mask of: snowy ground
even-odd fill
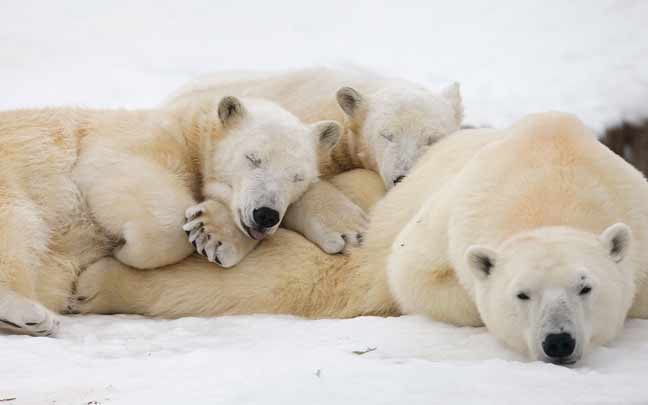
[[[610,347],[599,349],[577,368],[526,362],[501,346],[484,328],[458,328],[411,316],[387,319],[366,317],[349,320],[304,321],[289,317],[254,316],[211,319],[190,318],[166,321],[120,316],[111,317],[94,316],[66,318],[60,338],[27,338],[15,336],[2,337],[0,347],[0,390],[4,398],[16,397],[16,404],[112,404],[253,404],[257,403],[296,404],[344,403],[349,404],[456,404],[479,403],[506,404],[648,404],[648,321],[629,321],[623,336]]]
[[[0,0],[0,109],[68,104],[98,107],[146,107],[158,104],[169,92],[193,76],[220,69],[280,69],[319,64],[364,66],[436,86],[455,79],[462,83],[468,123],[504,126],[528,112],[557,109],[575,112],[598,131],[621,120],[648,117],[648,1],[539,1],[535,2],[397,1],[387,5],[373,1],[280,2],[152,1],[71,1],[41,2]],[[0,404],[160,404],[237,403],[494,403],[550,404],[555,403],[648,403],[648,321],[629,321],[623,336],[609,347],[598,349],[576,369],[527,362],[499,345],[484,329],[457,328],[416,317],[307,321],[286,317],[259,316],[165,321],[126,317],[66,317],[59,339],[0,336]],[[375,348],[362,356],[352,352]]]

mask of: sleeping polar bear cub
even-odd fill
[[[75,180],[86,197],[95,219],[110,234],[122,241],[114,251],[114,256],[123,263],[139,269],[149,269],[174,263],[186,257],[195,249],[223,267],[229,267],[237,263],[262,239],[276,230],[289,205],[298,199],[318,177],[318,149],[329,150],[338,142],[340,130],[336,122],[326,121],[308,126],[274,103],[261,99],[210,95],[188,99],[162,111],[180,121],[180,128],[170,126],[174,121],[162,114],[159,132],[173,131],[179,133],[188,150],[177,149],[173,155],[166,150],[175,147],[158,134],[146,134],[126,140],[118,133],[111,137],[97,137],[83,150],[75,174]],[[223,209],[231,211],[233,221],[242,231],[237,232],[221,223],[208,222],[205,213]],[[192,173],[181,165],[182,159],[196,164],[196,172]],[[192,221],[183,227],[189,234],[189,242],[183,231],[182,218],[187,214]],[[155,160],[166,160],[167,170],[156,168]],[[152,159],[138,154],[158,154]],[[176,182],[185,183],[183,187],[172,186]]]
[[[258,242],[276,231],[290,205],[299,199],[318,178],[318,154],[328,154],[339,141],[341,129],[334,121],[322,121],[309,125],[304,124],[293,115],[271,102],[261,99],[242,99],[245,104],[234,97],[225,97],[218,109],[218,115],[226,135],[219,137],[213,145],[204,144],[200,147],[213,151],[202,163],[202,195],[206,200],[187,209],[185,215],[188,221],[183,227],[198,252],[224,267],[231,267],[240,261]],[[202,95],[186,99],[173,105],[173,109],[185,109],[196,110],[214,95]],[[216,211],[220,210],[219,202],[225,204],[230,210],[233,222],[224,219]]]
[[[260,235],[271,234],[290,204],[300,197],[318,178],[318,154],[330,151],[339,138],[339,124],[329,121],[307,125],[272,102],[260,99],[216,96],[194,98],[190,102],[170,108],[151,110],[93,110],[65,108],[0,112],[0,326],[15,332],[36,335],[48,335],[57,331],[57,318],[51,311],[64,312],[78,272],[100,259],[112,255],[122,263],[142,270],[175,263],[192,254],[194,249],[182,229],[187,209],[206,199],[210,209],[224,212],[226,229],[213,222],[213,240],[197,235],[194,240],[204,254],[226,266],[235,263],[248,253],[239,246],[251,248],[257,242],[246,237],[233,225],[234,221]],[[208,194],[214,189],[231,190],[231,198],[224,204]],[[234,250],[224,238],[244,240]],[[193,209],[194,216],[200,216],[200,209]]]

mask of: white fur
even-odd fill
[[[187,222],[183,227],[197,252],[224,267],[230,267],[238,263],[257,244],[247,240],[228,227],[232,225],[249,238],[258,240],[274,233],[278,227],[289,205],[296,201],[318,178],[318,152],[326,153],[338,143],[340,128],[335,122],[323,121],[308,126],[291,114],[274,103],[265,100],[209,94],[186,98],[167,107],[173,110],[196,109],[195,105],[205,104],[205,100],[221,100],[218,110],[213,109],[205,111],[204,126],[209,128],[214,120],[220,120],[224,133],[218,137],[209,137],[200,146],[211,153],[202,162],[203,196],[224,204],[231,212],[233,222],[225,221],[215,211],[215,204],[205,200],[184,210]],[[265,207],[278,212],[278,221],[271,227],[265,227],[255,222],[254,211]]]
[[[485,145],[472,151],[473,157],[434,194],[398,237],[390,263],[390,279],[392,290],[403,308],[409,312],[433,311],[451,319],[481,318],[491,332],[512,347],[539,360],[566,363],[578,361],[592,347],[608,342],[618,334],[633,302],[638,283],[643,282],[648,256],[635,246],[646,242],[647,212],[643,207],[648,199],[648,187],[640,174],[596,141],[595,136],[573,117],[562,114],[548,114],[531,115],[506,131],[481,131]],[[416,293],[421,278],[440,277],[448,268],[453,268],[460,283],[476,306],[478,314],[448,308],[466,308],[467,302],[457,297],[452,305],[442,310],[430,307],[431,297]],[[551,356],[543,347],[548,346],[550,335],[568,333],[574,341],[574,350],[565,356]],[[465,137],[465,145],[479,145],[480,139]],[[447,159],[463,160],[464,156],[448,154]],[[592,288],[590,293],[578,294],[584,287]],[[425,243],[433,234],[436,243]],[[630,227],[637,243],[631,243]]]
[[[450,86],[439,95],[406,82],[399,81],[363,98],[366,110],[361,132],[368,145],[368,159],[374,161],[387,189],[393,187],[401,176],[406,176],[429,147],[447,135],[457,131],[461,122],[461,101],[456,83]]]
[[[228,314],[287,313],[310,317],[338,317],[416,313],[459,325],[483,325],[509,346],[535,359],[569,363],[618,335],[626,316],[648,318],[647,290],[648,242],[648,184],[640,173],[605,147],[577,119],[564,114],[550,113],[531,115],[508,130],[465,130],[434,145],[403,183],[389,192],[372,210],[371,220],[363,247],[351,249],[348,256],[326,255],[297,234],[281,230],[225,275],[214,273],[204,263],[189,259],[158,272],[137,273],[108,259],[90,267],[79,279],[79,290],[96,299],[79,302],[78,311],[105,313],[122,312],[171,317],[194,315],[210,316]],[[548,335],[562,330],[574,337],[574,351],[561,359],[548,358],[541,352]],[[370,190],[371,178],[366,171],[339,186],[355,198]],[[475,267],[474,254],[492,254],[490,275]],[[528,294],[530,300],[520,300],[520,292]],[[592,291],[580,295],[586,285]]]
[[[318,158],[321,151],[330,151],[339,138],[340,128],[335,122],[303,124],[294,116],[269,101],[208,96],[192,98],[164,109],[139,111],[63,109],[25,110],[0,113],[0,294],[0,327],[31,334],[52,334],[58,325],[52,311],[65,311],[74,280],[80,271],[98,259],[112,254],[119,261],[134,268],[147,269],[176,263],[192,254],[194,249],[182,228],[187,210],[202,200],[201,185],[210,193],[233,197],[224,205],[214,200],[202,201],[200,233],[189,231],[189,237],[210,259],[231,267],[255,246],[236,226],[247,219],[234,221],[230,213],[250,213],[257,207],[271,204],[282,216],[289,204],[297,200],[318,177]],[[247,157],[251,153],[262,162],[252,168]],[[263,229],[263,237],[277,229]],[[195,209],[188,212],[193,216],[200,211]]]
[[[260,100],[241,99],[246,109],[239,123],[230,129],[228,134],[213,147],[214,152],[210,161],[211,174],[205,181],[205,190],[213,190],[217,186],[229,188],[231,201],[225,201],[230,208],[237,224],[244,233],[243,224],[254,228],[253,210],[264,206],[277,210],[283,216],[289,204],[297,200],[318,177],[318,132],[316,127],[310,127],[302,123],[294,116],[271,102]],[[266,233],[273,233],[278,224]]]

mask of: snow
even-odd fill
[[[178,86],[195,76],[217,70],[242,69],[268,70],[327,64],[364,66],[392,75],[414,79],[434,88],[455,79],[462,84],[468,124],[505,126],[527,113],[553,109],[575,112],[599,132],[623,119],[634,120],[648,116],[648,1],[559,1],[401,1],[382,4],[371,1],[281,2],[151,1],[91,2],[81,0],[46,3],[26,0],[10,2],[0,1],[0,109],[31,106],[69,104],[99,107],[153,107]]]
[[[171,321],[146,319],[134,316],[88,316],[65,318],[59,339],[10,336],[1,337],[0,390],[4,398],[16,398],[16,404],[86,404],[95,401],[104,404],[169,404],[264,403],[283,404],[300,403],[443,404],[454,403],[531,404],[646,403],[648,396],[646,385],[648,357],[648,321],[633,320],[628,322],[624,335],[609,347],[597,350],[578,367],[571,368],[526,361],[502,346],[484,328],[458,328],[414,316],[387,318],[364,317],[355,319],[307,321],[285,316],[245,316],[210,319],[188,318]]]
[[[315,65],[359,65],[436,87],[453,80],[461,81],[468,124],[505,126],[528,112],[556,109],[574,112],[598,131],[625,119],[634,121],[648,116],[648,1],[548,1],[536,2],[402,1],[385,4],[373,1],[282,2],[148,1],[91,2],[78,0],[49,2],[0,0],[0,109],[70,104],[91,107],[151,107],[192,77],[217,70],[242,69],[272,70]],[[253,316],[207,319],[154,320],[131,316],[64,317],[61,335],[55,339],[0,335],[0,400],[17,398],[1,404],[93,404],[296,403],[441,403],[545,404],[560,403],[648,403],[648,321],[629,320],[622,336],[607,347],[597,349],[576,367],[569,368],[528,361],[502,346],[483,328],[459,328],[415,317],[307,321],[285,316]],[[352,353],[376,348],[365,354]]]

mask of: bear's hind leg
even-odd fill
[[[112,165],[106,168],[97,168],[90,162],[81,162],[78,169],[77,182],[85,195],[95,220],[112,235],[122,240],[113,253],[118,260],[129,266],[140,269],[151,269],[175,263],[189,256],[194,251],[182,229],[185,209],[195,204],[191,191],[181,178],[168,170],[147,160],[136,156],[125,155],[128,159],[121,157],[121,165]],[[110,161],[109,157],[102,158]]]

